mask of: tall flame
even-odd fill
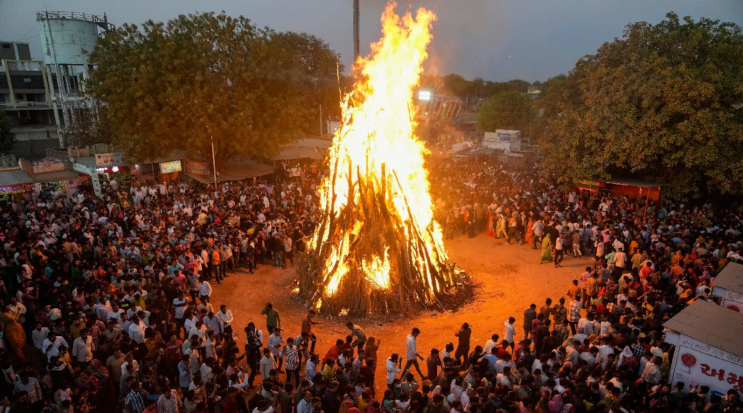
[[[395,14],[396,3],[390,2],[382,16],[383,39],[371,45],[371,56],[357,60],[358,79],[353,91],[343,98],[342,126],[335,136],[329,155],[330,170],[320,189],[321,205],[330,224],[319,226],[309,248],[319,250],[321,273],[320,279],[324,284],[324,298],[331,297],[338,293],[345,278],[360,268],[367,287],[376,290],[391,289],[392,272],[401,271],[400,265],[391,262],[393,256],[404,254],[427,289],[426,296],[418,299],[425,301],[451,284],[451,271],[439,271],[448,259],[443,245],[441,229],[434,219],[434,210],[429,191],[428,173],[424,165],[426,149],[414,132],[416,125],[412,92],[419,81],[423,62],[427,56],[426,48],[432,39],[431,26],[436,17],[432,11],[419,9],[414,17],[409,12],[402,16]],[[404,231],[404,240],[418,240],[404,252],[389,249],[389,243],[383,249],[376,248],[372,256],[355,257],[351,250],[356,239],[368,235],[368,226],[381,224],[369,222],[383,215],[370,213],[368,207],[358,206],[381,201],[398,233]],[[347,222],[352,222],[340,231],[331,229],[333,220]],[[370,197],[360,188],[371,188],[378,196]]]

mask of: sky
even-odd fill
[[[600,45],[621,36],[625,25],[635,21],[660,22],[671,10],[681,16],[704,17],[734,22],[743,27],[743,0],[399,0],[399,11],[424,7],[434,10],[438,17],[433,29],[434,39],[430,47],[426,73],[433,74],[457,73],[467,78],[480,77],[487,80],[504,81],[517,78],[529,81],[540,81],[569,71],[580,57],[595,52]],[[118,26],[124,23],[141,23],[147,20],[164,21],[182,14],[209,11],[245,16],[258,26],[267,26],[278,31],[306,32],[322,38],[340,55],[345,66],[350,67],[353,57],[352,26],[352,0],[25,0],[0,0],[0,40],[28,42],[34,58],[41,58],[41,46],[35,16],[37,11],[75,11],[102,15],[106,13],[110,22]],[[380,38],[380,17],[387,0],[361,0],[361,53],[369,53],[369,43]]]

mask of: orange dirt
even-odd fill
[[[465,321],[472,327],[472,349],[476,345],[484,345],[491,335],[496,333],[503,337],[504,323],[510,315],[516,318],[517,339],[522,335],[523,312],[531,302],[541,306],[548,296],[556,302],[565,292],[570,284],[592,260],[569,258],[562,262],[564,268],[555,268],[553,263],[539,264],[539,251],[527,246],[507,245],[503,239],[495,240],[482,234],[472,239],[462,236],[446,241],[451,260],[468,273],[476,285],[474,300],[454,312],[423,312],[382,322],[374,320],[354,320],[368,335],[382,340],[378,355],[380,365],[377,369],[376,390],[385,389],[384,361],[393,351],[405,356],[406,336],[414,326],[422,330],[418,340],[418,351],[425,359],[430,353],[431,348],[443,349],[445,343],[456,342],[454,334]],[[290,283],[296,275],[298,266],[296,262],[294,268],[278,269],[272,266],[260,266],[255,276],[241,271],[224,280],[222,285],[214,285],[212,301],[216,308],[221,304],[227,304],[235,316],[234,330],[239,334],[237,340],[241,349],[244,342],[244,328],[250,320],[266,334],[265,319],[260,313],[265,303],[270,301],[280,313],[284,337],[295,337],[300,333],[301,321],[307,310],[290,290]],[[345,337],[350,331],[344,326],[347,319],[336,317],[330,318],[318,317],[317,321],[324,323],[313,328],[318,338],[316,352],[322,357],[336,339]],[[426,375],[425,363],[421,361],[421,367]]]

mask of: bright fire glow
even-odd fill
[[[321,188],[321,203],[338,219],[350,201],[357,205],[361,202],[360,191],[352,189],[360,179],[373,182],[373,187],[386,194],[385,201],[391,213],[400,218],[397,230],[404,231],[407,239],[415,239],[414,232],[423,240],[423,249],[431,261],[444,262],[448,259],[443,245],[441,228],[433,219],[434,210],[429,191],[428,173],[424,166],[425,148],[413,131],[416,126],[413,99],[413,93],[422,71],[422,63],[427,57],[426,47],[432,39],[431,26],[436,17],[431,11],[419,9],[414,18],[409,12],[400,17],[394,13],[395,3],[389,3],[382,17],[383,39],[371,45],[371,55],[358,61],[359,78],[352,93],[344,97],[342,126],[336,134],[329,155],[330,171]],[[343,280],[350,272],[350,262],[349,249],[358,236],[364,236],[365,216],[362,208],[356,208],[354,228],[347,228],[340,237],[329,233],[329,225],[314,237],[313,248],[332,241],[332,250],[324,261],[325,293],[329,297],[336,294]],[[384,255],[361,259],[363,275],[371,289],[391,289],[391,274],[394,270],[390,255],[401,254],[386,247]],[[411,250],[410,259],[425,278],[430,290],[443,288],[417,251]]]

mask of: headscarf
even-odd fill
[[[564,402],[563,404],[562,396],[558,393],[553,396],[551,400],[547,403],[549,412],[552,413],[561,413],[563,408]]]
[[[620,367],[627,358],[635,357],[629,346],[625,346],[621,354],[620,355],[617,365],[617,367]]]

